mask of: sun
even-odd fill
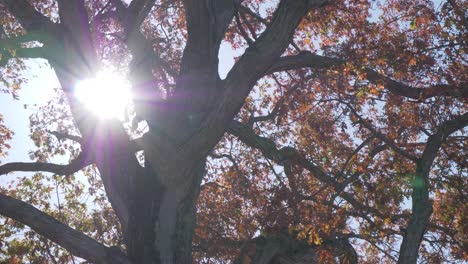
[[[132,99],[129,82],[119,74],[108,72],[102,72],[97,74],[95,78],[83,80],[76,84],[74,93],[77,99],[81,102],[94,114],[101,118],[112,118],[123,119],[124,114]]]

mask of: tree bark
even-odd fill
[[[200,190],[201,180],[204,174],[205,160],[198,162],[193,170],[185,171],[173,171],[171,177],[184,177],[190,184],[172,185],[164,185],[156,171],[148,162],[145,167],[145,175],[134,183],[134,194],[130,210],[129,229],[127,235],[127,243],[129,250],[129,256],[134,263],[165,263],[192,263],[192,240],[196,219],[196,203]]]
[[[424,234],[429,223],[429,220],[433,210],[431,201],[429,199],[429,195],[428,186],[429,184],[427,175],[424,175],[422,165],[418,164],[414,177],[413,182],[412,205],[412,215],[409,223],[402,243],[400,248],[400,252],[398,262],[400,264],[409,264],[416,263],[418,258],[419,248],[421,242]]]

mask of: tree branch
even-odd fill
[[[396,152],[406,158],[412,161],[417,162],[418,158],[397,146],[394,142],[381,132],[379,131],[375,128],[366,120],[361,116],[358,113],[350,104],[342,101],[339,102],[341,102],[348,106],[353,114],[359,119],[359,123],[372,132],[374,136],[378,137],[380,139],[391,148]]]
[[[37,40],[37,36],[36,34],[28,33],[18,36],[6,37],[6,33],[2,34],[3,29],[1,27],[0,30],[0,37],[3,37],[4,34],[5,38],[0,38],[0,48],[21,48],[20,44]]]
[[[23,27],[28,31],[33,32],[46,32],[50,33],[54,30],[51,29],[58,29],[58,26],[51,21],[45,16],[36,10],[25,0],[0,0],[8,9],[18,20]],[[37,34],[37,38],[40,39],[42,38],[41,34]]]
[[[230,23],[234,17],[235,9],[235,4],[242,2],[239,0],[208,0],[204,1],[192,0],[183,0],[187,27],[187,40],[180,66],[180,71],[174,93],[173,100],[176,105],[183,105],[187,112],[196,113],[194,118],[201,119],[206,114],[206,110],[212,106],[218,95],[217,86],[219,78],[218,71],[218,55],[221,42]],[[188,115],[184,114],[179,118],[184,118]],[[182,138],[187,136],[181,135]]]
[[[256,135],[252,129],[245,125],[237,121],[233,120],[229,125],[227,132],[239,138],[244,143],[249,146],[260,150],[266,158],[270,159],[280,165],[285,165],[285,162],[289,162],[293,165],[298,165],[303,167],[313,173],[314,176],[325,183],[333,186],[337,184],[323,169],[309,161],[295,149],[291,147],[285,147],[277,150],[275,143],[270,139]]]
[[[278,114],[281,109],[284,105],[285,101],[289,96],[290,95],[297,90],[300,86],[299,84],[296,84],[290,88],[276,103],[274,107],[271,112],[264,116],[253,116],[253,115],[249,118],[248,125],[250,127],[251,127],[255,124],[253,123],[262,122],[274,119]]]
[[[63,165],[51,163],[27,162],[14,162],[5,164],[0,166],[0,175],[2,175],[17,171],[32,172],[49,172],[60,175],[69,175],[74,173],[93,163],[92,160],[83,153],[80,153],[78,157],[69,164],[67,165]]]
[[[268,21],[262,17],[258,14],[252,11],[250,8],[240,5],[239,10],[241,13],[241,15],[243,15],[247,14],[258,21],[264,24],[264,25],[268,25]],[[300,52],[302,50],[294,43],[293,39],[290,44],[293,46],[296,51]],[[256,40],[256,37],[255,38]]]
[[[365,68],[364,71],[368,80],[375,84],[382,84],[390,92],[394,94],[418,100],[425,99],[437,96],[447,96],[468,98],[468,86],[456,87],[444,84],[439,84],[433,85],[423,88],[414,87],[392,79],[379,73],[376,71],[369,68]],[[267,72],[268,73],[302,68],[323,69],[329,69],[336,66],[342,65],[347,63],[347,61],[342,59],[317,55],[309,52],[303,52],[297,55],[281,57]]]
[[[355,155],[371,141],[371,140],[375,138],[372,136],[370,137],[369,137],[365,140],[350,154],[342,167],[342,168],[340,171],[339,176],[344,176],[344,173],[349,163]]]
[[[16,49],[16,57],[21,58],[29,58],[33,59],[34,58],[38,58],[47,59],[49,54],[50,50],[44,47],[35,47],[33,48],[22,48]]]
[[[232,121],[229,126],[227,132],[235,136],[245,144],[253,148],[260,150],[266,158],[268,158],[283,166],[287,163],[300,166],[312,173],[313,176],[327,185],[332,187],[338,194],[342,198],[352,205],[355,209],[365,211],[383,218],[386,218],[379,210],[361,203],[350,194],[343,191],[346,185],[350,183],[353,180],[347,180],[342,183],[337,182],[334,177],[328,174],[321,168],[308,160],[294,148],[290,147],[284,147],[280,149],[277,149],[274,142],[270,139],[256,135],[252,129],[245,125],[237,121]],[[304,196],[303,198],[308,198]]]
[[[398,261],[399,264],[416,263],[418,258],[419,247],[424,234],[429,224],[431,214],[433,210],[432,203],[429,198],[429,175],[433,162],[436,157],[441,146],[448,136],[458,130],[468,126],[468,112],[451,120],[446,121],[439,125],[436,133],[429,137],[421,159],[417,163],[416,173],[413,177],[412,208],[411,218],[405,233],[400,249],[400,253]]]
[[[200,69],[204,71],[209,70],[217,70],[218,54],[219,46],[230,23],[234,17],[235,5],[241,4],[242,0],[210,0],[206,1],[190,0],[183,0],[187,24],[187,42],[181,64],[181,74],[187,73],[194,69]]]
[[[423,173],[429,173],[430,168],[435,158],[440,147],[443,143],[450,135],[458,130],[462,129],[468,125],[468,112],[455,118],[444,122],[440,125],[439,125],[435,134],[429,138],[422,156],[421,161],[423,164]]]
[[[26,59],[31,58],[29,59],[40,58],[47,59],[49,50],[48,49],[43,47],[25,48],[18,48],[1,50],[1,45],[0,43],[0,67],[2,67],[6,65],[10,59],[17,58],[22,58]]]
[[[45,16],[36,10],[25,0],[0,0],[0,4],[1,2],[19,22],[27,32],[25,35],[15,36],[8,38],[0,39],[0,54],[3,58],[0,59],[0,67],[6,65],[10,59],[14,57],[23,58],[42,58],[49,59],[50,51],[45,45],[54,42],[57,36],[61,31],[60,27]],[[24,48],[20,44],[33,41],[39,41],[44,44],[44,47]],[[0,36],[5,35],[2,29]],[[11,50],[14,50],[14,54],[12,54]]]
[[[98,70],[99,63],[97,57],[91,32],[89,25],[90,23],[87,10],[85,6],[84,0],[59,0],[58,3],[60,19],[60,23],[64,29],[63,45],[65,50],[64,51],[63,58],[56,59],[59,61],[66,59],[72,60],[74,62],[72,66],[62,62],[60,70],[65,71],[60,74],[67,74],[68,78],[86,78],[94,75]],[[63,87],[67,89],[71,87]]]
[[[1,38],[6,35],[1,27],[0,27],[0,67],[6,65],[10,59],[15,57],[24,58],[46,58],[47,54],[47,48],[41,47],[23,48],[21,44],[29,42],[38,40],[37,34],[33,34],[29,33],[23,35],[4,38]]]
[[[40,234],[70,251],[74,255],[96,263],[124,263],[128,264],[132,263],[126,257],[118,248],[114,247],[109,248],[101,244],[80,232],[73,229],[45,213],[24,202],[0,193],[0,214],[18,221],[30,227]]]
[[[240,33],[244,39],[245,39],[249,46],[253,45],[253,40],[249,37],[247,33],[244,29],[241,21],[239,16],[239,12],[235,12],[235,19],[237,27]]]
[[[74,135],[70,135],[70,134],[57,131],[49,131],[47,132],[55,136],[59,141],[61,140],[68,139],[76,142],[80,144],[83,144],[83,138],[79,136]]]
[[[265,30],[254,43],[253,45],[249,47],[232,68],[224,81],[220,84],[223,88],[220,95],[216,97],[216,101],[210,112],[203,121],[199,129],[194,133],[183,143],[188,150],[183,154],[192,157],[199,154],[192,153],[195,150],[203,155],[207,154],[214,146],[225,131],[226,127],[233,118],[239,111],[245,100],[256,82],[279,57],[288,46],[298,25],[308,10],[308,5],[310,1],[300,0],[282,0],[276,10],[272,20]]]
[[[168,65],[154,53],[153,44],[150,40],[145,37],[140,30],[140,24],[147,16],[155,2],[154,0],[142,0],[132,1],[129,7],[126,7],[121,0],[113,0],[116,10],[117,17],[125,32],[125,42],[129,48],[132,55],[132,60],[130,64],[130,80],[132,84],[132,89],[135,97],[134,101],[135,105],[135,110],[138,118],[146,120],[151,127],[153,124],[155,105],[160,102],[160,97],[154,85],[153,66],[159,63],[164,67]],[[167,71],[173,73],[173,71]]]
[[[127,13],[128,23],[127,28],[131,28],[134,30],[139,30],[139,28],[141,24],[146,18],[154,5],[155,1],[156,0],[135,0],[130,3],[130,4],[127,9],[128,15]]]

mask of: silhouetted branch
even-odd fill
[[[8,196],[0,193],[0,214],[18,221],[30,227],[40,234],[68,250],[74,255],[96,263],[103,263],[107,264],[120,263],[130,264],[131,263],[121,251],[115,247],[107,247],[82,233],[64,224],[47,214],[26,203]]]
[[[29,32],[40,33],[38,32],[47,33],[51,33],[55,30],[58,30],[58,25],[49,20],[48,18],[39,12],[25,0],[0,0],[8,9],[18,20],[23,27]],[[37,39],[41,39],[46,36],[41,36],[41,34],[36,34]]]
[[[34,172],[49,172],[60,175],[69,175],[74,173],[93,163],[91,158],[86,156],[87,155],[83,153],[79,153],[81,154],[69,164],[65,165],[56,164],[52,163],[28,162],[14,162],[5,164],[0,166],[0,175],[1,175],[17,171]]]
[[[455,87],[444,84],[439,84],[433,85],[423,88],[414,87],[392,79],[369,68],[365,68],[363,71],[369,81],[375,84],[381,84],[391,93],[418,100],[438,96],[447,96],[467,98],[468,96],[468,86]],[[318,55],[308,52],[303,52],[297,55],[281,57],[267,72],[268,73],[302,68],[323,69],[330,69],[330,68],[346,64],[346,60]]]

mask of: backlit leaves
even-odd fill
[[[257,135],[270,140],[268,148],[296,154],[296,160],[267,158],[263,150],[250,147],[240,139],[227,133],[210,154],[197,206],[198,218],[194,241],[194,257],[196,262],[233,261],[241,251],[253,249],[250,243],[254,238],[272,239],[286,233],[316,249],[322,264],[332,260],[335,254],[330,244],[338,238],[350,239],[363,263],[394,262],[410,216],[412,190],[422,186],[421,178],[415,177],[416,164],[410,157],[421,157],[429,137],[436,132],[440,124],[466,112],[466,98],[444,96],[407,98],[391,91],[385,77],[375,81],[368,80],[370,70],[410,87],[433,87],[446,84],[450,89],[466,87],[468,81],[466,55],[466,19],[460,11],[468,9],[465,1],[376,1],[359,0],[355,1],[336,1],[322,9],[309,12],[296,31],[293,40],[283,56],[296,55],[306,51],[340,60],[329,67],[306,68],[270,73],[260,79],[236,118],[251,129]],[[123,244],[120,226],[108,203],[97,170],[90,165],[78,174],[62,176],[39,174],[18,176],[17,181],[0,190],[30,203],[83,232],[106,244]],[[455,134],[443,143],[429,175],[429,190],[433,208],[433,214],[420,251],[422,262],[466,261],[468,257],[464,249],[467,240],[466,177],[466,129]],[[166,99],[173,94],[187,35],[182,1],[157,1],[141,28],[142,34],[150,40],[154,53],[153,73],[155,86]],[[30,118],[30,137],[35,144],[30,154],[32,160],[42,162],[58,159],[69,160],[77,156],[83,147],[74,140],[58,137],[51,132],[79,136],[63,94],[57,89],[57,95],[45,106],[40,106]],[[11,219],[1,219],[5,224],[0,227],[0,241],[8,246],[0,252],[0,259],[8,263],[47,262],[54,256],[61,263],[71,263],[70,254]],[[92,29],[97,53],[105,67],[111,65],[122,72],[128,72],[130,57],[122,27],[105,1],[86,1],[93,25]],[[249,46],[239,27],[243,28],[251,39],[258,37],[270,21],[277,1],[252,1],[243,1],[243,6],[251,10],[240,15],[240,25],[233,21],[223,39],[237,57]],[[0,46],[0,90],[15,96],[24,83],[25,61],[16,50]],[[7,37],[19,36],[25,33],[11,15],[6,14],[0,20]],[[36,9],[57,22],[57,7],[54,1],[33,1]],[[13,132],[1,124],[4,118],[0,114],[0,157],[5,155]]]

